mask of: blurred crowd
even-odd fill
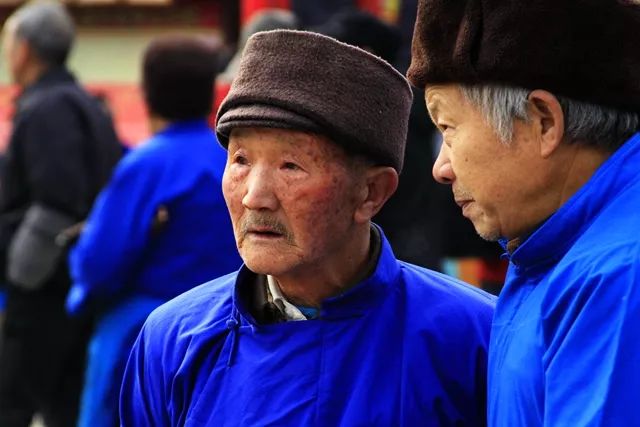
[[[63,6],[55,2],[31,3],[16,10],[3,26],[3,61],[19,90],[8,149],[1,158],[0,223],[3,322],[0,343],[0,427],[28,426],[36,413],[41,416],[46,426],[112,427],[118,425],[118,401],[121,379],[131,347],[149,312],[190,288],[238,269],[241,264],[220,185],[227,156],[209,125],[237,72],[242,51],[252,33],[276,29],[302,29],[324,34],[375,54],[404,74],[409,64],[410,45],[417,1],[403,1],[398,22],[393,25],[345,1],[297,2],[291,10],[263,9],[244,24],[237,45],[216,45],[196,36],[167,36],[152,40],[141,59],[141,86],[153,136],[130,151],[117,137],[107,105],[82,87],[66,64],[75,36],[74,22]],[[494,294],[500,292],[506,267],[499,245],[483,241],[460,214],[449,189],[432,180],[432,166],[441,146],[440,136],[427,116],[423,94],[414,91],[403,169],[397,191],[374,219],[386,233],[397,258],[432,270],[450,272],[451,260],[477,258],[479,285]]]

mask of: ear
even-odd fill
[[[564,136],[564,114],[559,102],[555,96],[549,92],[542,90],[534,90],[529,95],[528,99],[530,103],[530,117],[535,127],[540,144],[540,153],[543,158],[547,158],[554,153],[562,141]]]
[[[398,173],[392,167],[384,166],[374,166],[367,169],[365,177],[365,184],[360,202],[354,214],[354,219],[356,223],[364,223],[369,221],[377,214],[384,204],[396,190],[398,186]]]

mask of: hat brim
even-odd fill
[[[312,120],[305,116],[295,112],[274,105],[254,104],[242,104],[229,109],[222,114],[217,124],[216,131],[220,144],[225,148],[227,148],[231,131],[236,128],[243,128],[254,127],[287,129],[317,133],[322,133],[321,127]]]

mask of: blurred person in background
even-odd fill
[[[86,344],[90,329],[87,321],[68,318],[64,308],[64,300],[70,286],[64,245],[55,239],[67,227],[84,219],[100,189],[109,178],[112,168],[120,157],[120,148],[111,122],[92,97],[81,88],[65,65],[74,40],[74,25],[65,8],[59,2],[36,2],[25,5],[10,16],[3,28],[3,54],[11,76],[20,89],[1,182],[0,201],[0,236],[2,268],[7,284],[6,315],[2,331],[3,343],[0,359],[0,426],[28,426],[34,413],[41,412],[46,426],[70,426],[75,424],[83,375]]]
[[[238,72],[242,53],[249,38],[254,34],[258,32],[279,29],[299,29],[299,23],[296,17],[292,12],[281,9],[264,9],[254,14],[248,22],[243,26],[236,51],[224,70],[216,79],[231,84]]]
[[[312,32],[280,30],[257,33],[248,40],[235,81],[217,116],[217,135],[229,152],[222,186],[244,265],[239,271],[200,286],[155,310],[147,320],[129,359],[121,393],[122,426],[316,425],[452,425],[483,426],[485,422],[485,362],[494,300],[490,295],[435,272],[397,261],[381,229],[370,221],[395,190],[402,165],[412,93],[406,80],[386,62],[363,50]]]
[[[489,360],[488,418],[490,426],[640,426],[637,408],[640,397],[640,239],[640,88],[640,4],[636,1],[614,1],[548,0],[495,2],[487,0],[460,1],[420,0],[409,77],[413,84],[426,90],[425,100],[432,119],[445,138],[433,170],[436,180],[451,187],[458,205],[483,239],[500,241],[508,252],[509,268],[506,283],[498,301],[492,330]]]
[[[337,12],[321,25],[310,27],[309,30],[327,35],[341,41],[366,50],[383,59],[393,66],[401,43],[400,31],[396,26],[386,23],[370,13],[354,8],[345,8]]]
[[[358,0],[327,0],[319,1],[297,0],[290,0],[290,9],[298,16],[301,23],[305,28],[310,28],[327,22],[335,14],[342,10],[353,8],[357,6]]]
[[[212,105],[212,90],[217,68],[217,45],[200,37],[166,36],[155,40],[145,50],[142,67],[142,88],[149,113],[153,137],[128,153],[116,167],[113,177],[97,199],[84,230],[70,257],[73,286],[68,299],[68,310],[75,314],[92,313],[98,320],[89,347],[86,381],[82,399],[79,427],[112,427],[118,425],[118,398],[123,370],[131,347],[147,315],[158,306],[196,285],[236,270],[241,265],[221,188],[226,155],[206,121]]]
[[[228,92],[231,84],[233,80],[237,75],[242,53],[249,37],[257,32],[279,29],[290,29],[294,30],[299,28],[299,22],[295,15],[290,11],[279,9],[265,9],[254,14],[250,20],[243,27],[235,52],[226,66],[223,72],[219,74],[216,80],[214,107],[214,114],[211,115],[210,121],[213,127],[215,120],[215,112]]]

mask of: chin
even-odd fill
[[[482,212],[481,214],[474,217],[470,219],[474,227],[477,234],[483,239],[487,241],[498,241],[502,236],[500,230],[499,221],[493,216],[489,216]]]
[[[262,274],[276,276],[280,275],[289,270],[287,263],[286,263],[262,253],[255,256],[242,256],[244,262],[248,269],[257,274]]]
[[[476,230],[478,235],[483,239],[487,241],[493,242],[497,242],[500,238],[501,237],[499,234],[495,233],[484,233]]]
[[[501,235],[497,229],[488,227],[482,225],[478,225],[474,224],[474,227],[478,235],[484,240],[493,242],[498,241],[501,237]]]

